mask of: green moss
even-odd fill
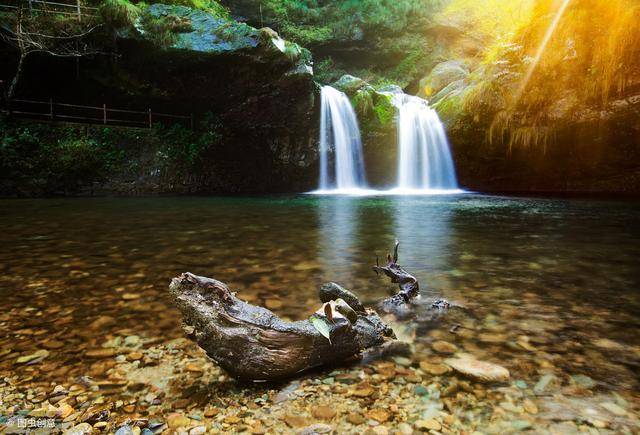
[[[375,104],[373,108],[376,115],[378,121],[381,127],[386,128],[392,124],[395,116],[396,110],[395,106],[391,103],[391,96],[383,94],[376,93]]]
[[[105,23],[114,28],[129,27],[133,27],[137,18],[141,15],[141,8],[133,4],[127,0],[106,0],[101,3],[100,9],[100,13]]]
[[[465,99],[463,94],[457,93],[453,93],[444,97],[436,103],[432,105],[433,107],[438,113],[445,123],[449,123],[464,116]]]
[[[230,19],[229,11],[223,6],[218,2],[214,0],[163,0],[158,3],[175,6],[185,6],[193,9],[200,10],[204,11],[215,16],[219,18],[226,19]]]
[[[157,170],[178,178],[187,174],[199,174],[207,169],[206,161],[211,161],[211,155],[222,142],[222,126],[218,118],[206,113],[195,132],[180,125],[164,126],[156,124],[153,129],[140,129],[87,126],[66,126],[17,121],[0,116],[0,191],[40,195],[61,192],[73,193],[93,184],[123,176],[129,179],[148,175],[149,170]]]
[[[427,4],[422,0],[346,0],[338,1],[298,0],[255,0],[252,8],[261,11],[261,21],[268,25],[273,25],[287,38],[304,45],[321,43],[334,39],[358,39],[363,32],[380,33],[399,33],[411,23],[415,23],[425,18],[431,10],[432,3]]]
[[[140,26],[144,29],[145,37],[159,47],[169,47],[177,42],[178,38],[176,30],[180,28],[184,28],[184,24],[177,23],[178,18],[174,16],[155,16],[151,14],[144,14],[140,20]]]
[[[370,132],[381,132],[386,131],[393,126],[396,109],[391,100],[391,96],[378,92],[373,88],[368,86],[354,93],[350,98],[352,104],[356,112],[363,131]]]
[[[240,23],[230,19],[222,18],[208,12],[199,10],[184,6],[173,6],[158,3],[147,7],[138,22],[138,28],[143,38],[151,41],[160,46],[165,47],[212,53],[222,53],[255,48],[267,35],[244,23]]]
[[[374,103],[373,99],[372,94],[369,90],[365,89],[356,92],[350,100],[359,118],[364,119],[370,115],[374,109]]]

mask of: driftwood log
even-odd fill
[[[237,298],[225,284],[217,280],[185,273],[171,281],[170,291],[175,303],[182,313],[185,332],[214,360],[231,375],[241,380],[275,380],[291,377],[306,370],[323,365],[339,363],[360,357],[369,350],[377,351],[392,343],[395,337],[392,329],[384,323],[374,310],[365,308],[356,295],[334,283],[323,284],[319,292],[320,302],[345,301],[352,316],[314,314],[327,324],[329,339],[309,320],[290,322],[282,320],[266,308],[252,305]],[[400,292],[383,301],[379,307],[386,312],[405,312],[407,304],[420,293],[417,280],[397,265],[397,243],[392,258],[389,254],[387,266],[374,266],[374,271],[383,273],[400,286]]]

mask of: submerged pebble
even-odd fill
[[[499,365],[484,361],[480,361],[468,356],[462,356],[462,357],[446,359],[444,362],[458,372],[481,381],[492,382],[502,382],[508,380],[510,376],[509,371],[505,368]]]

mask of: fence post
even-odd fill
[[[148,114],[149,128],[153,127],[152,126],[152,112],[150,108],[148,110]]]
[[[82,16],[81,9],[80,0],[76,0],[77,4],[77,7],[78,21],[81,22],[81,14]]]
[[[103,103],[103,124],[107,125],[107,114],[106,103]]]
[[[50,118],[50,120],[53,121],[54,119],[54,115],[53,102],[52,98],[50,98],[49,102],[50,110],[50,114],[49,112]]]
[[[191,129],[193,132],[194,128],[194,116],[192,112],[190,115],[190,123]]]

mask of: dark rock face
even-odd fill
[[[142,97],[151,98],[160,92],[173,107],[195,107],[198,112],[212,112],[218,116],[222,125],[224,146],[217,155],[211,156],[212,167],[221,166],[229,179],[222,185],[216,182],[216,172],[200,174],[194,190],[201,192],[220,191],[252,192],[289,190],[293,188],[304,189],[311,186],[310,168],[316,160],[316,145],[315,86],[313,82],[310,53],[297,45],[283,40],[274,32],[267,28],[258,30],[241,23],[232,22],[184,7],[152,5],[147,13],[157,16],[167,15],[180,18],[189,24],[188,29],[176,35],[173,44],[167,48],[150,47],[148,34],[143,31],[141,38],[122,41],[128,54],[118,66],[144,80],[144,86],[136,92]],[[217,161],[224,161],[223,165],[216,165]]]
[[[127,175],[128,187],[120,188],[117,181],[123,176],[114,173],[99,191],[126,193],[251,193],[307,190],[313,187],[316,176],[318,115],[315,103],[317,92],[313,77],[311,54],[306,49],[282,39],[271,29],[256,29],[245,24],[185,7],[156,4],[146,8],[136,26],[116,41],[118,57],[102,56],[80,60],[79,77],[69,73],[75,68],[71,61],[42,56],[31,58],[27,64],[19,96],[70,103],[144,110],[149,107],[155,112],[174,114],[194,114],[196,127],[209,117],[215,118],[220,126],[218,143],[205,157],[204,163],[190,173],[174,177],[161,177],[153,158],[140,161],[139,176]],[[7,78],[12,72],[12,64],[0,68]],[[52,71],[51,75],[41,75],[42,70]]]
[[[639,116],[640,110],[640,95],[636,95],[610,103],[605,110],[585,110],[566,119],[556,135],[553,143],[548,145],[546,150],[536,149],[525,150],[513,149],[510,153],[504,146],[488,144],[486,134],[487,126],[472,119],[460,119],[447,129],[452,146],[460,184],[469,190],[503,192],[578,192],[603,193],[612,192],[637,195],[640,191],[640,132]]]

